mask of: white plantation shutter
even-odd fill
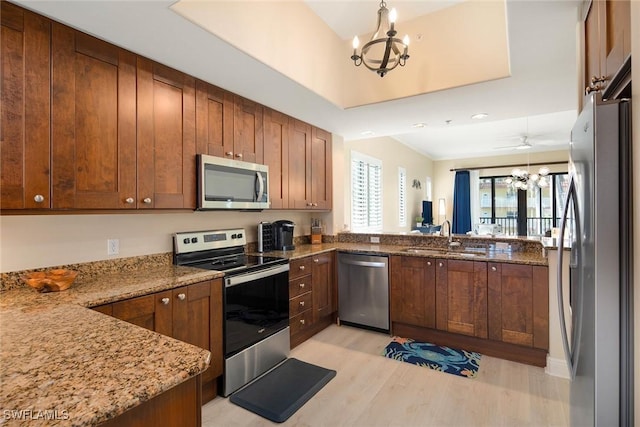
[[[407,225],[407,206],[406,183],[406,169],[399,167],[398,172],[399,170],[398,179],[399,183],[398,192],[399,196],[398,200],[399,208],[399,226],[403,227]]]
[[[352,231],[359,232],[377,232],[382,231],[382,165],[380,161],[374,158],[369,157],[353,151],[351,154],[351,225]]]

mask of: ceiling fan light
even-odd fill
[[[535,183],[540,178],[538,174],[533,174],[530,176],[530,180],[534,182]]]
[[[541,176],[545,176],[549,174],[550,172],[549,168],[545,166],[544,166],[539,169],[539,173]]]

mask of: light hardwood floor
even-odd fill
[[[351,327],[333,325],[291,351],[291,357],[338,371],[337,375],[307,403],[282,425],[287,426],[492,426],[568,426],[569,380],[545,375],[544,369],[490,357],[482,356],[479,373],[475,379],[464,378],[385,358],[380,354],[391,338],[387,335]],[[228,399],[219,397],[203,406],[202,416],[203,426],[261,426],[278,425],[230,403]]]

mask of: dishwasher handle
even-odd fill
[[[365,267],[384,268],[387,264],[383,262],[371,262],[365,261],[347,260],[341,259],[340,262],[350,265],[361,266]]]

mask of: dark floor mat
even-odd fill
[[[276,368],[232,395],[229,400],[233,403],[272,421],[280,423],[285,421],[300,408],[336,375],[336,371],[327,369],[298,360],[294,358],[289,358]]]

